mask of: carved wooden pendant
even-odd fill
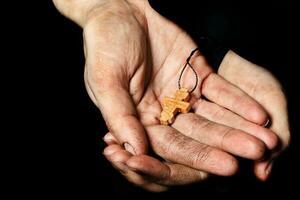
[[[162,104],[163,109],[160,116],[160,120],[161,124],[166,125],[172,124],[173,123],[175,119],[175,115],[179,112],[184,113],[188,113],[191,107],[189,102],[190,96],[188,90],[184,88],[180,88],[182,89],[177,90],[175,96],[175,98],[165,97],[164,98]]]

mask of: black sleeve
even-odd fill
[[[215,40],[211,38],[207,37],[201,37],[197,40],[198,46],[201,52],[215,71],[217,71],[222,61],[226,54],[229,50],[229,48],[223,46]]]
[[[224,46],[222,38],[216,37],[207,30],[208,21],[211,14],[211,10],[215,10],[215,3],[213,8],[214,9],[210,8],[210,3],[207,1],[197,1],[187,0],[183,2],[182,1],[164,0],[165,1],[157,0],[149,0],[151,6],[159,13],[175,23],[188,32],[197,44],[201,52],[206,58],[209,64],[217,71],[219,66],[229,49],[225,47],[227,43],[224,40]],[[219,34],[222,34],[223,32],[218,30]],[[197,6],[197,2],[201,5],[202,6]],[[223,8],[223,4],[218,6]]]

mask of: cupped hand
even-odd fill
[[[268,126],[277,136],[270,134],[270,130],[254,124],[248,121],[216,104],[210,102],[206,102],[199,106],[194,110],[198,115],[207,117],[206,119],[250,133],[254,133],[255,137],[259,138],[264,141],[272,152],[270,156],[255,162],[254,169],[255,175],[261,180],[266,180],[270,175],[274,159],[289,145],[290,137],[286,99],[279,83],[270,72],[244,59],[233,52],[229,51],[223,61],[219,69],[219,74],[229,81],[241,88],[263,105],[268,112],[270,119]],[[116,167],[117,160],[118,169],[122,171],[127,179],[149,190],[156,191],[161,191],[166,189],[172,185],[186,184],[194,182],[198,182],[207,178],[209,174],[202,171],[194,170],[182,165],[164,161],[161,162],[152,157],[146,156],[133,156],[122,148],[116,141],[112,135],[109,133],[103,138],[109,146],[105,149],[104,154]],[[180,124],[185,124],[183,118],[188,117],[180,114],[172,127],[176,127]],[[203,135],[206,139],[205,131],[198,127],[197,135],[202,138],[195,138],[199,141],[203,141]],[[185,151],[182,145],[177,145],[178,151],[170,150],[175,155],[180,151]],[[195,128],[194,126],[190,127],[186,123],[184,134]],[[203,151],[198,152],[202,152],[200,157],[206,159],[207,152]],[[170,142],[167,138],[162,144],[170,146]],[[231,140],[232,144],[239,145],[235,140]],[[188,114],[190,121],[193,117],[192,114]],[[211,146],[211,142],[205,141]],[[211,138],[216,141],[217,137]],[[184,145],[187,147],[192,145]]]
[[[244,59],[232,51],[229,51],[220,66],[218,74],[228,81],[240,88],[262,105],[268,113],[270,120],[268,128],[274,132],[279,140],[277,147],[271,153],[269,157],[261,161],[257,161],[254,167],[255,175],[261,180],[266,180],[270,175],[275,158],[280,155],[281,152],[289,146],[290,140],[290,134],[288,116],[287,101],[281,85],[277,79],[267,70]],[[229,124],[233,127],[246,131],[252,131],[244,128],[248,126],[238,121],[234,123]],[[219,121],[215,118],[211,120]]]
[[[159,124],[159,117],[161,110],[161,101],[164,96],[173,96],[177,89],[177,83],[180,72],[189,54],[196,46],[192,39],[181,29],[155,12],[146,1],[138,1],[134,4],[123,1],[112,1],[97,7],[90,11],[89,17],[84,27],[84,36],[86,60],[85,75],[86,86],[90,96],[96,105],[100,109],[110,131],[121,144],[125,144],[135,154],[141,154],[146,153],[147,137],[145,133],[145,127]],[[207,102],[201,98],[200,87],[204,97],[238,114],[248,120],[262,125],[267,119],[267,115],[260,105],[242,91],[219,76],[214,74],[202,55],[198,54],[193,57],[191,61],[200,79],[197,89],[192,94],[192,102],[194,102],[194,108]],[[186,69],[182,81],[183,86],[190,89],[196,84],[192,70]]]
[[[262,107],[247,94],[221,77],[214,73],[201,54],[195,55],[191,61],[196,70],[200,80],[196,90],[192,93],[193,113],[178,116],[172,127],[159,125],[159,117],[161,110],[161,101],[164,96],[173,96],[177,89],[177,83],[180,72],[189,54],[196,46],[190,37],[181,29],[173,23],[165,19],[152,9],[146,1],[127,2],[123,1],[104,4],[92,10],[84,27],[86,61],[85,76],[86,86],[90,96],[99,108],[116,143],[123,145],[127,151],[123,154],[141,155],[137,161],[128,161],[126,165],[135,169],[148,163],[165,164],[144,155],[147,151],[147,137],[152,149],[160,156],[176,167],[176,176],[168,180],[168,184],[184,184],[195,181],[195,177],[203,177],[199,170],[220,175],[231,175],[237,170],[237,161],[231,154],[255,160],[262,158],[266,147],[272,150],[276,145],[276,138],[272,132],[259,126],[265,123],[267,119],[267,114]],[[241,120],[253,129],[246,131],[236,129],[207,120],[208,115],[212,115],[220,118],[226,122],[230,122],[232,118]],[[193,71],[187,68],[182,80],[183,87],[192,88],[195,82]],[[180,173],[191,174],[199,174],[184,180],[180,177]],[[223,108],[220,110],[216,103]],[[208,113],[201,113],[204,109]]]

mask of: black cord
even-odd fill
[[[192,65],[190,64],[190,60],[195,53],[195,52],[199,50],[199,48],[197,48],[193,50],[188,58],[187,57],[186,63],[183,68],[180,74],[178,81],[178,88],[181,89],[181,82],[182,76],[187,66],[188,66],[192,69],[195,76],[196,82],[194,86],[189,92],[190,93],[191,93],[197,88],[198,82],[198,75],[196,71]]]

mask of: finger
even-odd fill
[[[268,158],[268,159],[263,160],[259,161],[256,161],[254,164],[254,173],[257,178],[262,181],[265,181],[270,177],[272,170],[274,162],[276,159],[281,153],[280,148],[279,149],[278,147],[279,151],[273,151]]]
[[[145,155],[141,155],[139,156],[135,156],[131,158],[126,162],[129,167],[138,173],[141,173],[151,178],[156,183],[169,186],[189,184],[205,180],[208,176],[208,174],[204,172],[193,169],[183,165],[170,163],[164,163],[152,157]]]
[[[282,150],[288,146],[290,141],[290,134],[288,118],[286,98],[278,81],[274,77],[273,75],[263,68],[256,65],[248,61],[231,51],[225,56],[225,61],[227,57],[227,62],[223,62],[220,68],[218,73],[233,84],[238,85],[242,90],[246,92],[253,97],[264,107],[271,117],[271,123],[269,127],[273,132],[277,134],[279,139],[278,146],[281,148],[274,149],[270,159],[275,158],[280,152]],[[256,162],[254,168],[256,176],[262,180],[266,180],[268,176],[264,172],[272,170],[267,170],[268,166],[266,161]]]
[[[103,137],[104,142],[108,145],[116,144],[120,144],[119,143],[115,137],[109,132]]]
[[[138,156],[132,156],[126,163],[130,168],[132,170],[137,173],[142,175],[145,179],[149,180],[149,179],[159,184],[168,185],[181,185],[193,183],[198,182],[205,180],[208,176],[208,174],[204,172],[190,168],[185,166],[172,163],[164,163],[152,157],[145,155],[140,155]],[[118,145],[112,145],[108,148],[106,148],[106,152],[111,154],[123,149]],[[108,137],[115,141],[115,138],[109,133],[104,137]]]
[[[266,181],[269,177],[271,174],[272,169],[273,165],[273,159],[269,159],[264,161],[255,162],[254,167],[254,171],[255,175],[258,179],[262,181]]]
[[[248,120],[261,125],[265,124],[268,120],[268,116],[266,112],[261,105],[248,95],[240,89],[236,87],[221,77],[213,73],[212,73],[203,81],[202,90],[203,95],[209,99],[217,104],[222,106],[234,112]]]
[[[254,172],[257,178],[263,181],[265,181],[269,178],[271,174],[274,161],[281,153],[285,148],[289,146],[290,140],[290,135],[288,118],[287,109],[287,104],[283,93],[279,90],[281,92],[272,92],[265,95],[269,97],[269,101],[264,100],[260,100],[262,105],[268,110],[272,117],[272,123],[270,127],[271,130],[278,134],[278,137],[280,142],[277,147],[279,147],[273,150],[271,155],[269,159],[265,161],[257,162],[254,165]]]
[[[151,145],[155,153],[162,157],[175,163],[182,164],[195,169],[219,175],[228,176],[232,175],[236,172],[238,168],[238,164],[236,159],[232,156],[222,151],[204,144],[198,142],[190,138],[183,135],[172,127],[160,125],[155,125],[147,127],[147,131]]]
[[[209,120],[227,126],[244,131],[250,134],[263,141],[270,150],[272,150],[276,148],[278,144],[278,138],[276,134],[272,131],[271,130],[255,124],[248,121],[236,114],[214,103],[201,99],[199,99],[193,106],[194,112],[199,115],[204,117]]]
[[[272,117],[271,126],[270,124],[269,128],[278,135],[280,144],[278,144],[282,146],[277,150],[283,150],[289,146],[291,137],[288,118],[288,112],[286,99],[282,91],[278,89],[276,89],[278,90],[264,95],[269,98],[259,100],[264,107],[265,107]],[[264,94],[260,94],[261,97]]]
[[[282,148],[288,147],[290,140],[290,134],[288,117],[287,108],[287,103],[286,98],[279,83],[272,74],[262,67],[256,65],[246,60],[238,55],[234,51],[229,51],[224,59],[227,62],[223,62],[219,69],[218,73],[231,83],[238,86],[244,91],[257,100],[265,109],[271,117],[271,125],[270,129],[278,135],[282,144]]]
[[[119,145],[110,145],[104,150],[104,154],[106,158],[110,161],[114,168],[121,172],[124,177],[129,181],[134,184],[147,190],[155,192],[159,192],[167,190],[168,188],[164,186],[154,183],[150,182],[143,176],[135,172],[129,167],[126,165],[126,161],[132,157],[132,155],[128,152],[122,149],[123,148]]]
[[[100,109],[104,119],[111,133],[116,137],[119,142],[125,146],[127,150],[134,154],[142,154],[146,153],[147,147],[147,142],[143,126],[138,119],[134,103],[129,93],[127,88],[118,80],[122,79],[113,75],[107,76],[96,77],[90,84],[95,84],[90,88],[94,88],[93,92],[96,98],[98,106]]]
[[[103,154],[113,165],[117,170],[118,170],[124,175],[127,173],[128,169],[128,168],[125,163],[125,162],[133,155],[126,151],[119,145],[110,145],[104,149]]]
[[[255,137],[248,134],[240,130],[212,122],[204,118],[193,113],[187,113],[178,115],[172,126],[183,134],[200,142],[216,148],[220,149],[238,156],[246,158],[255,160],[260,159],[264,156],[265,151],[265,147],[264,143]]]

